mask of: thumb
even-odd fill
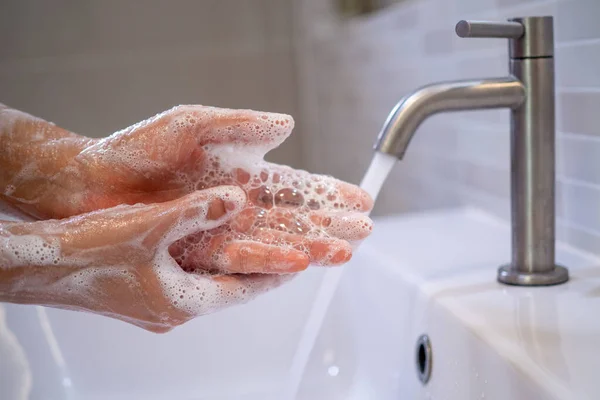
[[[164,247],[180,238],[199,231],[211,229],[221,225],[242,209],[246,200],[245,192],[237,186],[221,186],[201,191],[197,191],[172,201],[147,205],[142,204],[119,206],[76,216],[65,220],[56,221],[57,225],[53,230],[65,233],[62,241],[72,249],[86,249],[120,245],[134,241],[141,242],[148,250],[159,245]]]
[[[200,231],[209,230],[218,227],[230,219],[243,209],[246,203],[246,194],[242,189],[236,186],[219,186],[212,188],[194,192],[170,203],[174,203],[172,207],[166,206],[164,211],[159,212],[159,215],[165,215],[167,222],[173,222],[163,236],[161,243],[166,246],[184,237]]]

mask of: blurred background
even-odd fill
[[[178,104],[188,103],[289,113],[297,120],[293,137],[268,156],[269,160],[358,183],[370,161],[372,144],[389,111],[403,95],[421,85],[441,80],[505,75],[507,70],[507,44],[505,40],[459,39],[453,32],[458,19],[498,19],[531,15],[554,15],[556,34],[558,156],[558,238],[580,248],[600,254],[600,23],[600,1],[594,0],[200,0],[4,0],[0,2],[0,100],[87,136],[101,137]],[[509,140],[508,113],[503,110],[438,116],[426,122],[417,135],[404,161],[395,168],[376,205],[375,215],[466,205],[480,207],[507,221],[509,216]]]

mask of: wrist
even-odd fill
[[[33,226],[40,223],[16,223],[12,224],[4,224],[0,229],[0,301],[19,303],[43,304],[54,303],[47,289],[71,273],[73,269],[61,261],[60,245],[58,240],[50,235],[40,236],[27,231]]]
[[[69,194],[77,193],[81,181],[78,177],[82,166],[75,162],[75,158],[97,140],[77,135],[43,121],[21,116],[18,111],[10,110],[18,115],[18,123],[8,124],[3,120],[0,112],[0,145],[3,149],[0,161],[0,195],[8,202],[22,211],[37,218],[53,218],[62,217],[65,210],[62,203],[70,198]]]

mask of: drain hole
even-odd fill
[[[418,350],[418,365],[419,371],[421,375],[425,373],[426,367],[426,352],[424,344],[420,343]]]
[[[432,355],[431,344],[428,335],[422,335],[417,339],[416,350],[416,363],[418,379],[425,385],[429,380],[431,375],[432,365]]]

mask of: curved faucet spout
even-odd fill
[[[521,105],[525,98],[525,86],[513,76],[491,79],[458,81],[441,83],[425,86],[406,96],[397,104],[389,115],[375,143],[375,150],[395,156],[402,159],[412,137],[422,122],[431,115],[444,112],[481,109],[504,108],[515,108]]]

